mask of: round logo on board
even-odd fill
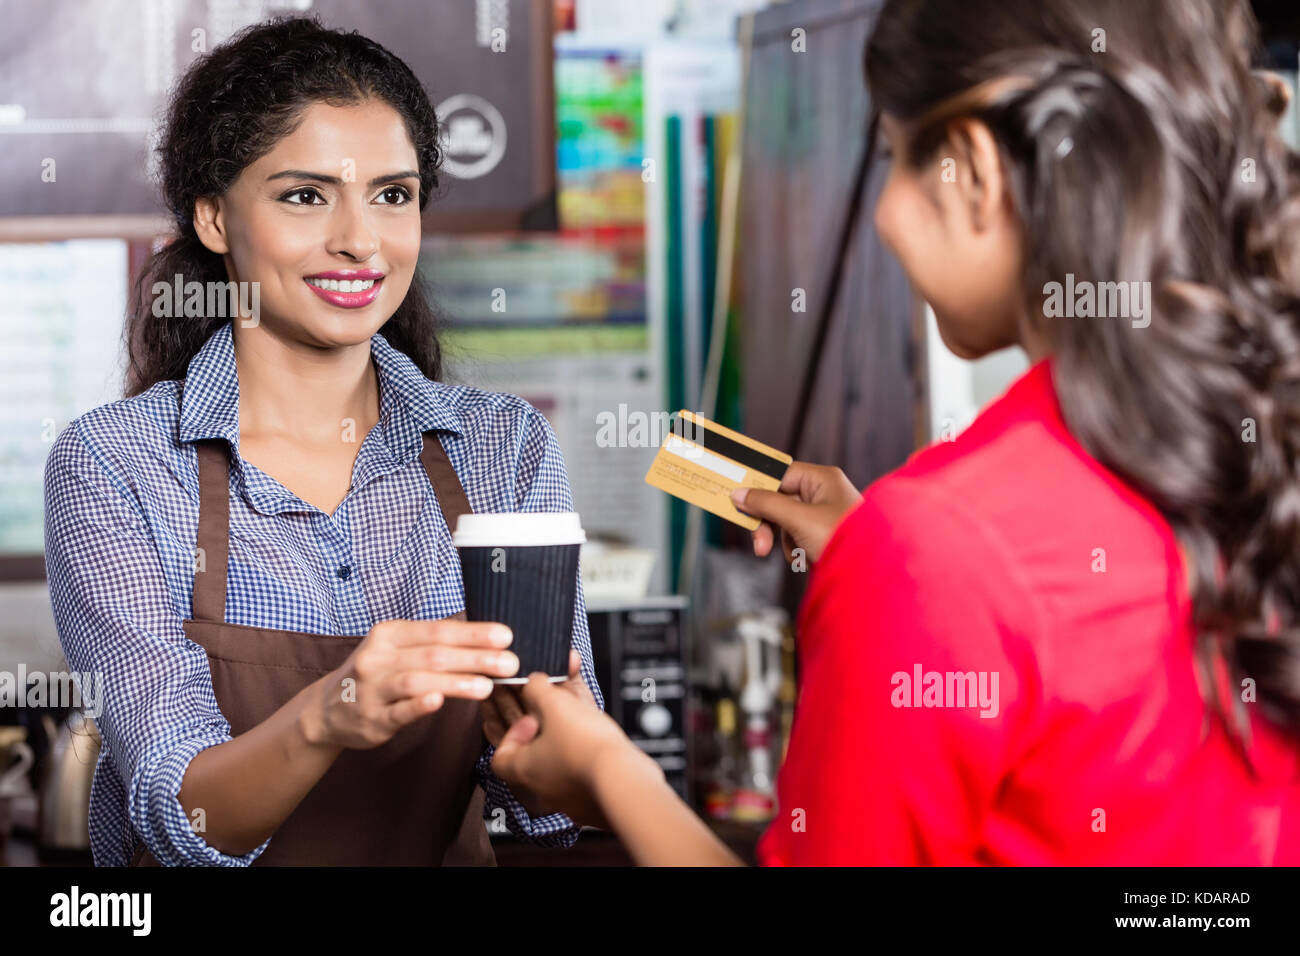
[[[474,94],[458,94],[447,99],[437,107],[438,118],[444,124],[445,148],[443,169],[454,177],[464,180],[479,178],[489,173],[498,165],[505,152],[507,137],[505,121],[500,112],[488,101]]]

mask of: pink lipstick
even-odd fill
[[[374,270],[332,270],[304,277],[304,281],[318,297],[335,306],[352,309],[364,307],[374,301],[378,295],[385,274]]]

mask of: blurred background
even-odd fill
[[[424,83],[446,128],[447,188],[427,209],[421,265],[444,315],[449,381],[516,393],[537,406],[556,428],[589,542],[581,563],[598,668],[608,710],[664,768],[669,780],[746,860],[774,808],[774,781],[790,726],[796,688],[793,617],[807,574],[779,559],[754,559],[747,533],[644,484],[667,414],[686,407],[802,459],[839,464],[861,488],[932,440],[953,436],[1026,367],[1018,349],[967,364],[946,352],[929,313],[872,231],[870,212],[885,169],[864,151],[870,106],[862,80],[862,50],[878,0],[50,0],[0,0],[0,376],[0,673],[19,686],[32,674],[65,671],[44,582],[42,477],[48,446],[74,416],[122,396],[122,333],[130,278],[170,229],[153,181],[157,122],[172,84],[194,58],[245,26],[281,12],[315,12],[328,26],[360,30],[404,58]],[[96,752],[93,726],[63,700],[17,706],[0,696],[0,864],[89,864],[85,809]],[[494,832],[502,864],[623,863],[613,839],[591,832],[570,852],[535,850]],[[1258,3],[1270,67],[1296,87],[1298,31],[1292,2]],[[1293,145],[1299,131],[1294,105],[1283,126]]]

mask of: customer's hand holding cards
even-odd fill
[[[793,550],[800,547],[809,561],[817,561],[838,522],[860,502],[860,493],[839,468],[793,461],[791,456],[687,410],[680,410],[646,477],[647,483],[752,531],[755,554],[762,557],[770,553],[775,537],[773,525],[783,528],[783,548],[788,562],[794,560]]]
[[[739,487],[732,492],[732,501],[737,509],[765,520],[752,533],[754,553],[761,558],[771,552],[775,538],[774,525],[782,529],[782,545],[787,563],[794,560],[794,548],[801,548],[809,562],[818,561],[838,523],[861,502],[861,495],[840,468],[795,461],[788,467],[778,490]]]
[[[735,510],[730,495],[738,487],[754,487],[770,490],[777,489],[792,460],[791,456],[684,409],[677,413],[645,478],[648,484],[750,530],[758,527],[758,520]]]

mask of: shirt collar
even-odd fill
[[[219,326],[190,362],[182,388],[179,434],[180,441],[185,442],[211,438],[226,438],[234,451],[238,452],[238,408],[239,390],[231,333],[231,321]]]
[[[998,404],[1004,412],[1013,410],[1027,412],[1032,416],[1062,422],[1059,403],[1053,382],[1053,358],[1049,355],[1032,364],[1015,380],[1006,389]]]
[[[392,420],[399,430],[407,425],[404,442],[391,443],[394,453],[405,461],[418,457],[423,445],[422,436],[425,431],[440,430],[462,435],[464,428],[461,418],[444,394],[448,386],[428,379],[411,358],[388,343],[380,333],[371,336],[371,353],[377,369],[381,393],[381,422],[392,414]]]
[[[1054,429],[1064,429],[1064,423],[1053,381],[1053,363],[1050,355],[1032,364],[1008,386],[1000,397],[986,407],[967,430],[972,439],[999,432],[1014,422],[1029,419],[1037,420]]]
[[[1006,388],[1002,395],[986,406],[959,436],[957,441],[938,439],[908,456],[909,463],[925,463],[925,467],[938,466],[951,457],[966,454],[974,446],[990,442],[1015,422],[1033,420],[1055,432],[1068,435],[1053,382],[1054,365],[1050,354],[1032,364]]]
[[[379,332],[371,336],[371,355],[376,367],[380,392],[380,420],[377,428],[382,445],[392,456],[391,462],[358,462],[358,483],[389,469],[384,465],[401,466],[417,459],[422,451],[424,431],[439,430],[463,435],[463,421],[443,393],[448,386],[429,380],[409,357],[389,344]],[[182,389],[178,439],[183,442],[217,438],[227,440],[242,477],[246,479],[239,454],[239,385],[233,345],[232,323],[228,321],[217,328],[190,362]],[[270,498],[260,493],[256,483],[244,482],[250,497],[265,511],[280,510]]]

